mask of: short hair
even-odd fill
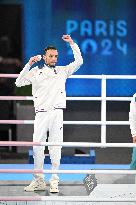
[[[50,50],[56,50],[58,49],[54,46],[48,46],[44,49],[44,53],[45,55],[47,51]]]

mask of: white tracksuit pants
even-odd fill
[[[33,141],[36,142],[46,142],[47,136],[47,131],[49,131],[49,135],[48,142],[63,142],[63,110],[61,109],[54,109],[56,110],[52,110],[45,112],[40,112],[36,113],[34,124],[34,128]],[[43,169],[44,161],[44,153],[45,147],[43,146],[34,146],[33,149],[34,165],[34,169],[42,170]],[[63,146],[49,146],[48,148],[52,165],[58,168],[60,164],[61,154],[61,147]],[[44,177],[44,175],[42,174],[34,174],[34,176],[35,178],[40,177]]]

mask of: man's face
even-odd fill
[[[44,60],[47,65],[51,66],[55,66],[57,62],[58,56],[58,51],[53,49],[48,49],[50,50],[47,50],[45,55],[43,57]]]

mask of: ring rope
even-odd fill
[[[76,79],[74,78],[85,79],[136,79],[136,75],[73,75],[68,78],[72,78]],[[0,77],[7,78],[16,78],[20,75],[18,74],[0,74]]]
[[[77,125],[130,125],[129,121],[104,121],[106,122],[98,121],[63,121],[63,124],[72,125],[70,124]],[[0,120],[0,124],[34,124],[34,120]]]
[[[7,196],[1,197],[0,195],[0,201],[68,201],[75,202],[73,201],[84,202],[134,202],[136,201],[136,197],[130,198],[121,198],[123,197],[113,198],[108,197],[106,198],[94,198],[87,196]]]
[[[92,101],[90,100],[100,101],[104,99],[106,99],[108,101],[131,101],[132,97],[108,97],[104,98],[100,97],[66,97],[66,99],[71,101],[73,100],[77,100],[77,101],[81,100],[86,101]],[[33,100],[33,97],[31,96],[0,96],[0,100]]]
[[[35,142],[19,141],[0,141],[0,146],[55,146],[72,147],[105,147],[103,148],[108,147],[124,147],[128,148],[127,147],[131,148],[136,147],[136,143],[97,143],[81,142],[61,142],[63,143],[57,142],[59,143],[55,142],[56,143],[52,142]]]
[[[35,174],[39,173],[46,174],[121,174],[128,175],[126,174],[132,175],[136,175],[136,170],[123,170],[125,169],[121,170],[122,169],[118,170],[119,169],[115,170],[109,170],[111,169],[107,170],[106,169],[104,170],[99,169],[97,170],[40,170],[24,169],[0,169],[0,173],[4,173],[21,174],[25,173],[26,174],[32,174],[36,173]]]

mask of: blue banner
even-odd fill
[[[59,58],[58,65],[65,65],[73,61],[73,56],[70,48],[61,38],[63,34],[70,34],[73,39],[78,43],[84,60],[84,64],[75,74],[84,75],[86,74],[91,75],[99,75],[103,74],[108,75],[136,75],[136,54],[135,21],[136,13],[135,15],[136,1],[134,0],[129,1],[127,0],[80,0],[57,0],[49,1],[51,0],[43,1],[44,0],[35,1],[31,1],[31,10],[27,7],[29,3],[24,2],[25,8],[25,38],[26,42],[25,47],[25,59],[38,52],[38,54],[42,52],[43,48],[49,45],[53,45],[57,47],[59,52]],[[100,90],[101,84],[100,80],[77,80],[69,79],[66,87],[68,96],[99,96],[101,92]],[[136,80],[107,80],[107,96],[132,96],[136,91]]]

